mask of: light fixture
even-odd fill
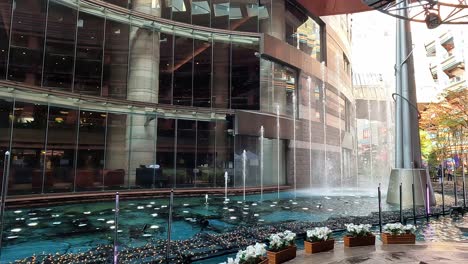
[[[426,24],[428,29],[432,29],[436,28],[442,24],[442,22],[441,18],[438,14],[431,12],[427,12],[425,19]]]

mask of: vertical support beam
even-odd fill
[[[396,109],[396,153],[395,155],[397,168],[413,168],[412,163],[414,164],[414,168],[421,168],[421,156],[418,121],[418,115],[416,107],[416,94],[414,76],[414,68],[412,52],[412,43],[410,22],[407,20],[399,19],[397,22],[397,41],[396,46],[397,50],[396,69],[396,90],[398,95]],[[399,5],[399,15],[403,16],[407,16],[407,1],[402,1]]]

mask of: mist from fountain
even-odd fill
[[[244,148],[242,155],[243,166],[242,170],[243,182],[243,201],[245,201],[246,197],[246,168],[247,156],[246,151]]]
[[[296,106],[296,95],[297,94],[293,93],[293,170],[294,190],[294,196],[295,200],[297,197],[297,188],[296,169],[297,166],[296,161],[296,116],[297,109]]]
[[[325,182],[324,186],[328,186],[328,179],[329,175],[328,170],[329,168],[327,156],[327,128],[326,97],[326,79],[325,81],[326,73],[326,68],[325,61],[322,61],[321,66],[321,73],[322,83],[321,87],[322,91],[322,101],[323,129],[323,136],[324,142],[323,140],[324,161],[324,174]]]
[[[277,167],[278,165],[277,174],[277,184],[278,200],[280,197],[280,155],[280,124],[279,120],[280,108],[279,104],[276,104],[276,115],[277,141]]]
[[[309,118],[309,130],[308,128],[309,136],[309,188],[312,188],[312,107],[311,98],[312,94],[311,85],[311,79],[309,75],[307,79],[308,94],[308,98]]]
[[[263,201],[263,187],[264,169],[264,129],[263,124],[260,129],[260,192],[261,190],[260,197],[260,201]]]

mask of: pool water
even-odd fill
[[[287,222],[320,222],[336,216],[366,216],[378,210],[377,198],[371,194],[360,195],[350,192],[329,193],[325,195],[314,195],[308,192],[298,192],[297,196],[292,192],[263,194],[263,201],[259,195],[248,195],[244,201],[242,196],[232,196],[227,203],[222,196],[209,196],[207,205],[205,195],[197,197],[174,197],[171,239],[181,241],[191,239],[213,248],[209,241],[210,235],[222,234],[236,231],[241,228],[269,226]],[[38,208],[18,209],[6,211],[1,256],[1,262],[8,262],[26,258],[33,255],[56,254],[67,254],[85,252],[101,245],[112,245],[116,228],[114,221],[114,202],[101,202]],[[150,244],[160,244],[167,238],[169,210],[169,198],[156,198],[152,199],[121,201],[120,205],[119,224],[117,228],[118,242],[124,249],[140,248]],[[418,238],[431,239],[442,239],[442,233],[452,222],[444,218],[429,224],[423,233],[418,234]],[[456,232],[456,227],[452,225],[453,235],[462,240],[464,235]],[[384,203],[384,212],[397,209]]]

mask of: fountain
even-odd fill
[[[277,184],[278,200],[280,197],[280,125],[279,116],[280,108],[278,102],[276,105],[276,113],[277,125],[276,123],[277,131],[277,164],[278,168],[277,169]]]
[[[310,186],[309,186],[312,190],[312,113],[311,94],[312,94],[311,87],[311,80],[310,75],[307,79],[308,91],[308,98],[309,118],[309,172]]]
[[[296,95],[297,94],[293,93],[293,138],[293,169],[294,189],[294,197],[296,200],[297,196],[297,190],[296,171],[296,113],[297,109],[296,105]]]
[[[247,156],[246,151],[244,148],[242,156],[243,164],[243,170],[242,175],[243,173],[243,201],[245,201],[246,193],[245,187],[246,185],[246,166]]]
[[[261,192],[260,197],[260,201],[263,201],[263,186],[264,168],[264,128],[265,127],[261,126],[260,131],[260,190]]]
[[[229,201],[227,194],[228,177],[228,173],[226,170],[224,174],[225,184],[225,202]]]
[[[208,194],[205,194],[205,204],[208,205]]]
[[[322,87],[322,105],[323,113],[322,111],[323,119],[323,128],[324,148],[324,170],[325,186],[328,186],[328,170],[327,149],[327,135],[326,128],[327,124],[326,111],[326,93],[325,68],[325,63],[326,62],[322,61],[321,66]]]

